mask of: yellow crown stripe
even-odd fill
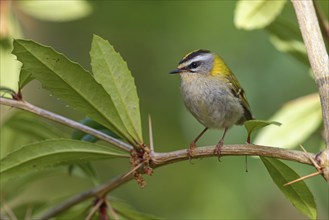
[[[187,57],[193,53],[197,52],[199,50],[194,50],[184,56],[182,59],[183,60],[187,58]]]
[[[210,52],[209,50],[199,49],[200,50],[195,50],[185,55],[179,63],[180,64],[184,63],[189,60],[201,54],[207,53],[211,53]]]

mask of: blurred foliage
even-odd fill
[[[257,137],[255,141],[256,144],[265,144],[279,147],[288,148],[294,148],[298,147],[300,143],[302,143],[313,133],[317,130],[320,125],[322,121],[321,115],[322,113],[320,102],[318,94],[310,94],[312,95],[305,96],[286,103],[281,109],[272,116],[271,120],[278,121],[282,122],[282,126],[279,129],[274,127],[268,127],[262,130]]]
[[[52,47],[80,63],[87,69],[91,70],[88,53],[93,32],[110,41],[126,60],[136,82],[141,109],[144,140],[147,140],[147,113],[152,115],[156,151],[167,151],[186,148],[191,140],[202,128],[184,108],[179,93],[179,79],[166,74],[174,68],[182,55],[194,49],[203,48],[219,53],[226,61],[237,76],[246,91],[254,115],[259,119],[268,119],[287,101],[315,92],[316,88],[309,74],[309,66],[297,61],[304,51],[300,46],[300,36],[295,31],[293,36],[285,31],[290,29],[274,22],[264,30],[256,30],[251,32],[235,29],[234,22],[235,1],[88,1],[93,13],[84,18],[63,23],[47,22],[41,17],[29,15],[27,11],[20,8],[23,4],[13,1],[11,7],[10,26],[16,27],[19,21],[25,37]],[[249,173],[244,173],[244,157],[225,157],[220,164],[216,158],[194,161],[193,167],[187,162],[174,164],[156,170],[153,176],[146,178],[147,188],[139,189],[136,183],[132,181],[114,191],[111,195],[121,198],[140,211],[150,213],[166,218],[257,218],[303,218],[284,197],[275,186],[259,160],[249,160]],[[10,184],[1,187],[1,200],[13,209],[18,217],[23,218],[28,208],[32,207],[32,213],[37,213],[52,205],[57,204],[69,196],[91,186],[90,179],[67,175],[67,170],[58,170],[47,173],[34,174],[12,180]],[[24,98],[36,104],[80,121],[82,116],[68,109],[64,104],[50,96],[36,83],[30,83],[23,90]],[[321,177],[315,177],[307,181],[318,205],[318,218],[328,218],[328,188]],[[130,168],[128,163],[116,160],[108,161],[91,162],[101,183]],[[321,143],[321,130],[316,126],[309,132],[310,138],[302,140],[310,151],[317,151]],[[243,143],[247,134],[242,127],[234,127],[228,133],[225,143]],[[291,3],[286,3],[280,15],[274,13],[297,30],[297,23]],[[200,146],[214,144],[222,133],[214,130],[200,140]],[[312,172],[311,168],[288,163],[299,173],[306,174]],[[328,1],[318,1],[327,18],[329,5]],[[1,121],[5,117],[9,118],[14,110],[2,110]],[[1,69],[1,87],[8,78],[3,78],[3,69]],[[1,55],[1,68],[10,67],[3,60]],[[293,55],[289,56],[279,52],[275,48]],[[19,36],[10,33],[6,39]],[[36,139],[21,141],[29,144]],[[7,128],[1,127],[2,136]],[[24,132],[19,133],[18,137],[24,136]],[[15,191],[15,185],[20,187]],[[35,195],[41,196],[35,200]],[[1,34],[1,43],[4,42]]]
[[[282,162],[273,158],[260,157],[265,165],[271,176],[273,180],[280,189],[288,199],[292,202],[294,206],[309,218],[315,220],[313,219],[317,219],[317,213],[316,204],[313,196],[306,184],[302,181],[289,185],[285,186],[284,184],[288,183],[291,180],[299,179],[299,175],[292,169],[286,165]]]
[[[252,1],[244,0],[240,0],[237,4],[235,11],[235,17],[234,21],[237,28],[248,30],[258,29],[263,28],[270,24],[281,12],[284,6],[287,1],[285,0],[278,0],[274,1],[262,0]]]
[[[77,20],[87,16],[92,12],[92,8],[90,4],[85,0],[63,1],[28,1],[24,0],[26,1],[21,1],[17,2],[18,6],[24,13],[29,15],[35,18],[46,21],[63,22]]]
[[[270,40],[275,47],[280,51],[289,54],[296,59],[308,66],[309,62],[306,53],[306,49],[302,41],[302,39],[298,27],[290,21],[288,20],[277,19],[267,27],[266,28],[270,35]]]
[[[86,16],[92,12],[91,6],[86,0],[62,1],[17,1],[3,0],[1,3],[1,18],[0,45],[0,61],[1,65],[0,74],[1,78],[0,83],[1,87],[9,88],[15,91],[18,91],[24,81],[22,81],[20,87],[18,82],[21,64],[16,61],[14,56],[10,53],[12,49],[12,38],[18,38],[22,37],[22,32],[20,23],[22,23],[25,15],[48,21],[55,21],[55,22],[75,20]]]

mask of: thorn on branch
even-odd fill
[[[292,184],[318,175],[321,174],[329,184],[329,150],[328,148],[323,151],[322,151],[315,156],[315,160],[308,154],[309,159],[317,170],[317,172],[312,173],[284,184],[284,186],[287,186]],[[305,153],[308,153],[302,145],[300,145],[300,146]]]

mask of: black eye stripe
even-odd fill
[[[188,66],[189,69],[193,69],[197,68],[200,64],[199,60],[198,62],[193,62],[190,64]]]

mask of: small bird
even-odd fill
[[[217,144],[214,153],[220,156],[221,148],[224,143],[224,138],[227,130],[235,124],[241,125],[247,120],[253,119],[252,113],[244,91],[233,73],[219,56],[207,50],[200,49],[191,52],[184,56],[178,65],[177,69],[170,72],[172,74],[179,74],[181,77],[181,93],[186,107],[199,122],[205,126],[204,130],[193,140],[189,147],[187,152],[190,158],[193,156],[193,151],[196,147],[196,143],[200,138],[209,128],[218,129],[224,129],[223,135]]]

